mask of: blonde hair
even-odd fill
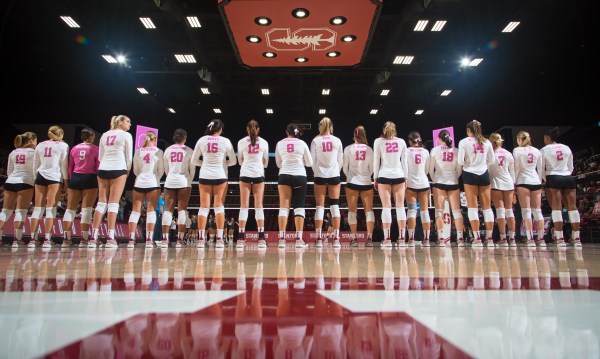
[[[389,121],[387,121],[384,125],[382,137],[389,139],[394,137],[397,135],[396,128],[395,124],[393,122]]]
[[[64,135],[64,131],[60,126],[54,125],[55,126],[51,126],[48,130],[48,136],[51,140],[56,141],[62,141]]]
[[[119,115],[117,116],[113,116],[111,119],[111,130],[117,129],[121,123],[122,122],[127,119],[129,119],[127,116],[123,115]]]
[[[331,119],[328,117],[324,117],[319,123],[319,135],[323,136],[327,133],[328,133],[333,136],[333,125]]]
[[[364,127],[362,126],[357,126],[354,131],[354,139],[359,143],[368,145],[368,141],[366,135],[366,131]]]
[[[142,147],[148,147],[149,143],[152,141],[156,140],[156,135],[155,133],[151,131],[147,131],[145,134],[144,142]]]
[[[523,147],[531,145],[531,140],[530,135],[528,132],[524,131],[520,131],[517,135],[517,142],[520,138],[521,142],[520,146]]]
[[[500,134],[498,133],[492,133],[491,135],[490,133],[489,139],[492,145],[494,150],[495,150],[502,147],[502,142],[503,142]]]
[[[13,143],[15,148],[21,148],[29,144],[33,141],[37,139],[37,135],[35,133],[31,132],[26,132],[16,136]]]

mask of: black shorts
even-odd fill
[[[242,182],[252,184],[259,184],[264,182],[264,177],[250,177],[240,176],[239,180]]]
[[[460,188],[461,187],[457,184],[455,185],[451,185],[434,183],[431,186],[434,188],[438,188],[438,189],[446,191],[450,191],[459,190]]]
[[[109,180],[116,179],[124,175],[127,175],[127,170],[98,170],[98,177],[102,179],[107,179]]]
[[[37,173],[35,181],[35,185],[46,186],[52,185],[55,184],[59,184],[62,182],[60,181],[48,180],[39,173]]]
[[[160,190],[160,187],[142,188],[138,187],[134,187],[133,189],[135,192],[142,193],[148,193],[156,190]]]
[[[28,184],[22,183],[5,183],[4,186],[4,190],[6,191],[13,192],[17,192],[34,188],[34,187]]]
[[[372,190],[374,190],[374,189],[373,185],[359,185],[351,183],[346,183],[345,187],[352,190],[360,192]]]
[[[305,186],[307,182],[307,180],[306,176],[296,176],[284,174],[280,174],[278,180],[278,184],[281,185],[287,185],[292,187],[296,187]]]
[[[418,189],[412,188],[407,188],[407,190],[410,190],[417,193],[425,192],[430,190],[430,188],[428,187],[426,188],[422,188]]]
[[[486,170],[483,174],[479,175],[478,175],[468,172],[463,171],[462,175],[463,183],[464,184],[466,185],[481,186],[481,187],[488,186],[491,184],[488,171]]]
[[[548,175],[546,178],[546,182],[545,187],[551,189],[576,189],[576,183],[574,177],[570,176],[554,175]]]
[[[98,189],[98,180],[96,174],[87,174],[73,173],[69,183],[68,189],[79,190]]]
[[[189,187],[174,188],[164,187],[164,190],[168,190],[175,191],[186,189],[191,189],[191,186]]]
[[[319,177],[314,177],[314,184],[317,185],[337,185],[341,183],[340,177],[338,176],[336,177],[327,178]]]
[[[211,179],[199,178],[199,184],[206,185],[211,185],[213,186],[220,185],[227,182],[227,179]]]
[[[379,177],[377,180],[379,184],[384,184],[393,185],[405,183],[405,178],[391,178],[393,179],[383,177]]]
[[[537,185],[521,184],[519,184],[515,186],[528,189],[530,191],[534,191],[541,190],[543,186],[541,184]]]
[[[199,229],[198,228],[198,226],[197,222],[192,222],[190,226],[190,229],[195,230]]]

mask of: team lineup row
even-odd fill
[[[444,232],[444,206],[448,201],[456,229],[458,246],[464,246],[464,225],[460,207],[459,177],[462,177],[471,228],[480,228],[478,209],[481,204],[486,231],[484,240],[475,229],[472,246],[494,245],[492,237],[495,220],[499,229],[499,246],[515,246],[515,220],[511,201],[516,190],[525,226],[528,246],[544,245],[542,230],[534,240],[533,221],[542,229],[541,193],[544,186],[551,207],[555,245],[564,246],[562,208],[565,203],[572,226],[571,244],[579,247],[579,214],[575,205],[575,182],[572,176],[573,158],[570,148],[557,142],[559,134],[556,128],[544,136],[545,147],[540,150],[532,146],[529,134],[522,131],[517,136],[518,147],[511,152],[502,147],[503,139],[495,132],[485,139],[480,123],[474,119],[467,124],[465,138],[455,147],[448,131],[441,131],[431,152],[425,149],[418,131],[409,132],[408,143],[397,136],[394,122],[385,122],[382,134],[370,148],[363,126],[356,127],[353,132],[354,142],[344,148],[339,138],[333,135],[333,122],[326,117],[319,122],[319,133],[308,146],[300,137],[301,131],[293,122],[286,127],[287,136],[275,145],[275,160],[279,170],[278,189],[280,202],[278,218],[279,246],[286,247],[285,235],[289,209],[293,208],[297,247],[307,246],[303,239],[307,178],[306,167],[312,167],[314,174],[316,247],[324,246],[321,232],[327,196],[334,229],[333,247],[339,247],[341,171],[345,173],[347,180],[345,187],[352,246],[356,246],[358,198],[363,202],[367,225],[367,246],[371,246],[375,217],[373,210],[374,191],[378,192],[382,205],[381,220],[384,231],[383,247],[391,247],[392,201],[395,206],[400,245],[413,246],[419,203],[427,205],[433,190],[438,245],[450,246],[450,235]],[[198,214],[199,248],[204,248],[206,241],[204,230],[211,203],[217,223],[216,248],[223,248],[224,202],[228,177],[227,167],[240,163],[240,199],[238,248],[245,248],[244,233],[252,194],[259,235],[258,248],[265,247],[263,198],[264,188],[264,169],[268,166],[269,144],[259,134],[259,123],[252,119],[246,126],[247,135],[237,143],[237,157],[230,140],[222,136],[223,122],[217,119],[210,121],[194,149],[186,146],[187,132],[181,128],[174,132],[172,145],[163,151],[156,147],[156,134],[146,132],[144,144],[134,152],[130,118],[122,115],[111,118],[111,129],[103,134],[96,147],[94,130],[84,129],[80,135],[83,142],[71,148],[62,140],[63,130],[58,126],[51,126],[48,132],[49,140],[38,143],[35,133],[27,132],[16,137],[8,162],[8,177],[5,184],[4,207],[0,213],[0,236],[6,222],[14,212],[15,236],[13,246],[26,245],[21,239],[29,205],[34,198],[34,209],[30,217],[32,238],[26,246],[51,246],[51,229],[61,191],[67,191],[67,209],[63,218],[66,245],[70,245],[71,226],[81,200],[82,243],[93,249],[98,245],[99,228],[106,213],[108,229],[106,248],[117,248],[114,232],[117,212],[127,176],[132,168],[136,177],[133,190],[133,208],[129,219],[130,247],[135,245],[135,234],[143,203],[147,200],[147,208],[155,208],[161,191],[161,178],[166,174],[163,191],[166,207],[162,220],[163,238],[155,244],[168,247],[170,225],[177,210],[178,235],[173,245],[182,247],[192,182],[197,166],[200,197]],[[146,246],[153,247],[152,235],[157,219],[155,211],[146,211]],[[424,238],[421,245],[430,246],[431,221],[428,209],[420,212]],[[45,237],[37,242],[38,225],[45,211]],[[496,210],[495,216],[491,208],[492,201]]]

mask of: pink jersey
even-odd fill
[[[71,148],[68,167],[69,180],[72,177],[73,173],[84,174],[97,174],[99,165],[99,149],[97,145],[86,143],[81,143]]]

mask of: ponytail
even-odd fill
[[[530,135],[528,132],[524,131],[520,131],[517,135],[517,142],[520,138],[521,142],[520,147],[525,147],[531,145],[531,140]]]
[[[35,133],[31,132],[26,132],[16,136],[13,143],[15,148],[21,148],[26,146],[32,142],[32,141],[37,140],[37,136]]]
[[[60,126],[54,125],[55,126],[51,126],[48,130],[48,136],[51,140],[56,141],[62,141],[64,135],[64,131]]]
[[[383,132],[382,136],[387,139],[390,139],[396,136],[397,135],[396,128],[395,124],[393,122],[389,121],[384,124]]]
[[[415,131],[411,131],[408,136],[409,142],[413,144],[418,147],[423,147],[423,142],[419,133],[420,132]]]
[[[452,147],[453,142],[451,137],[449,131],[445,130],[443,130],[438,134],[438,138],[448,147]]]
[[[500,134],[498,133],[492,133],[489,138],[494,150],[495,150],[502,147],[503,140]]]
[[[333,125],[331,119],[328,117],[324,117],[319,123],[319,135],[324,136],[327,132],[329,135],[333,135]]]
[[[152,131],[147,131],[145,134],[143,146],[141,147],[148,147],[148,146],[150,142],[156,140],[156,134]]]
[[[257,121],[253,119],[248,122],[247,127],[247,131],[252,145],[255,145],[258,138],[259,130],[259,125]]]
[[[473,134],[476,138],[479,144],[483,144],[485,142],[485,138],[482,133],[482,129],[481,124],[480,122],[476,120],[471,120],[467,125],[467,129],[470,129]]]
[[[296,138],[299,138],[302,134],[302,133],[299,128],[295,123],[289,123],[286,128],[286,132],[287,134]]]
[[[95,135],[95,133],[92,129],[88,128],[84,128],[81,132],[80,137],[83,142],[87,142],[89,139]]]
[[[354,140],[359,143],[363,144],[368,145],[368,140],[367,140],[365,128],[363,126],[359,126],[355,128],[354,133]]]
[[[224,123],[221,120],[217,119],[212,119],[206,127],[204,135],[212,135],[216,133],[224,127]]]

